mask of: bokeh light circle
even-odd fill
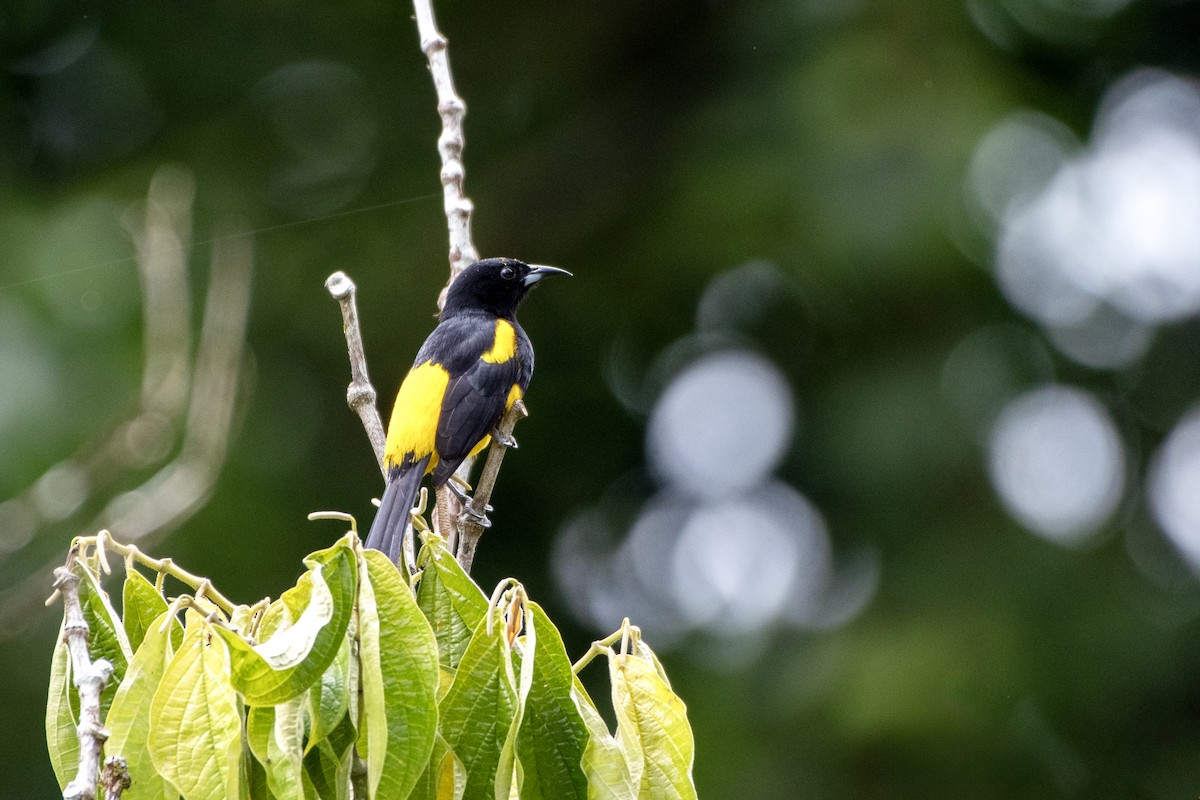
[[[790,387],[775,365],[755,354],[740,350],[727,350],[702,356],[681,371],[668,385],[651,412],[647,436],[648,455],[652,468],[668,485],[694,496],[709,497],[742,490],[760,483],[778,465],[790,441],[795,421]]]
[[[994,486],[1007,510],[1026,527],[1047,539],[1064,545],[1082,541],[1109,518],[1121,497],[1125,474],[1125,457],[1121,439],[1107,410],[1091,395],[1079,389],[1061,386],[1047,386],[1025,393],[1008,403],[993,426],[989,444],[989,470]]]
[[[1150,507],[1158,523],[1195,571],[1200,572],[1200,407],[1185,415],[1170,433],[1154,460],[1148,480],[1148,498]]]

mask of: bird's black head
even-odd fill
[[[553,267],[530,265],[518,260],[509,258],[491,258],[478,261],[466,268],[452,283],[448,291],[442,314],[443,318],[467,311],[485,311],[499,317],[512,317],[523,299],[534,285],[544,277],[557,274],[571,275],[566,271]]]

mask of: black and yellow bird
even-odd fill
[[[398,392],[388,427],[385,454],[387,485],[366,543],[398,563],[409,514],[424,476],[431,473],[433,488],[442,487],[464,460],[485,448],[502,416],[526,391],[533,371],[534,355],[529,338],[514,318],[518,307],[533,286],[548,275],[571,274],[555,267],[539,266],[508,258],[488,258],[468,266],[450,285],[438,325],[425,341]]]

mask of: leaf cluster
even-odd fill
[[[278,600],[234,607],[202,580],[191,595],[167,596],[161,570],[153,583],[133,563],[159,564],[128,547],[120,615],[100,582],[105,569],[104,540],[73,562],[89,632],[89,652],[112,661],[115,677],[101,697],[101,717],[108,732],[104,756],[124,758],[133,782],[122,796],[128,800],[249,798],[467,800],[526,798],[693,798],[693,740],[683,703],[672,690],[660,663],[629,622],[572,666],[555,625],[516,580],[507,579],[487,598],[435,535],[428,535],[411,578],[351,532],[334,545],[305,558],[306,572]],[[52,660],[46,720],[49,753],[61,787],[78,769],[79,702],[66,645],[61,637]],[[612,734],[575,673],[600,654],[607,658],[617,728]]]

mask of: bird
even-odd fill
[[[531,289],[548,276],[572,274],[557,267],[529,264],[513,258],[486,258],[467,266],[450,284],[438,322],[418,352],[397,393],[387,431],[384,459],[387,483],[365,545],[383,552],[398,565],[410,513],[424,476],[431,473],[435,490],[446,483],[464,460],[483,450],[490,442],[496,426],[509,408],[524,396],[534,370],[534,353],[529,337],[515,319],[516,311]]]

